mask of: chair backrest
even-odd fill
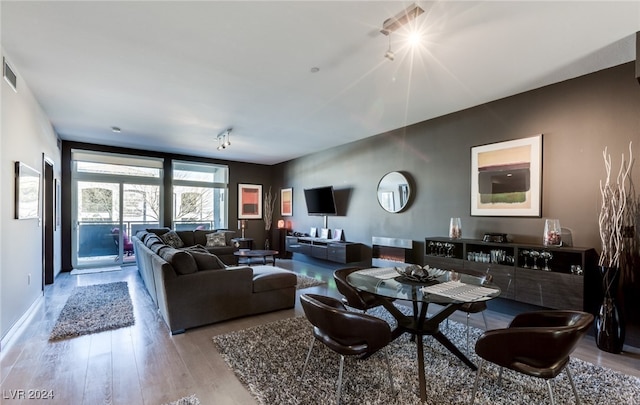
[[[522,363],[535,368],[553,368],[557,370],[561,369],[568,361],[569,356],[593,322],[594,318],[592,314],[579,311],[551,310],[524,313],[517,315],[512,321],[508,328],[487,331],[479,338],[476,344],[476,353],[480,356],[502,366],[513,368],[515,364],[519,372],[523,372]]]
[[[348,305],[354,308],[364,310],[368,309],[368,305],[357,290],[348,283],[346,279],[349,274],[362,269],[361,267],[348,267],[350,268],[345,268],[334,271],[334,279],[338,290],[345,298]]]
[[[344,355],[361,355],[367,357],[384,347],[391,341],[391,330],[388,323],[378,318],[364,314],[347,310],[341,302],[333,298],[314,294],[304,294],[299,297],[308,321],[314,326],[314,334],[316,338],[333,350]]]

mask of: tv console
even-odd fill
[[[287,252],[304,254],[315,258],[340,263],[348,263],[360,261],[360,256],[361,244],[353,242],[346,242],[328,239],[308,237],[286,236],[286,250]]]

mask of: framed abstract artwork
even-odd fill
[[[532,137],[472,147],[471,152],[471,216],[505,216],[528,217],[541,217],[542,163],[542,134]]]
[[[238,219],[262,219],[262,185],[248,184],[238,184]]]
[[[292,205],[293,193],[292,188],[282,188],[281,191],[281,199],[280,197],[281,205],[281,216],[293,216]]]

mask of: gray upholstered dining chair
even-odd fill
[[[480,377],[484,363],[488,361],[500,366],[499,382],[501,382],[503,368],[507,368],[520,373],[534,377],[545,379],[547,384],[551,405],[555,404],[550,381],[565,369],[577,403],[581,403],[568,366],[571,354],[594,320],[593,314],[578,311],[556,310],[546,310],[519,314],[513,319],[508,328],[486,331],[476,342],[475,350],[478,356],[482,359],[477,372],[470,403],[474,403]]]
[[[340,363],[337,388],[337,403],[340,404],[340,399],[345,356],[357,356],[361,359],[366,359],[383,348],[392,395],[395,390],[386,346],[391,342],[391,331],[387,322],[378,318],[365,314],[348,310],[341,302],[333,298],[314,294],[304,294],[299,297],[306,317],[313,326],[313,335],[300,378],[303,379],[315,341],[319,341],[332,350],[340,355]]]

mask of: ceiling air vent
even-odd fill
[[[13,89],[13,90],[17,92],[17,78],[15,74],[6,62],[5,58],[3,56],[3,75],[5,79]]]

